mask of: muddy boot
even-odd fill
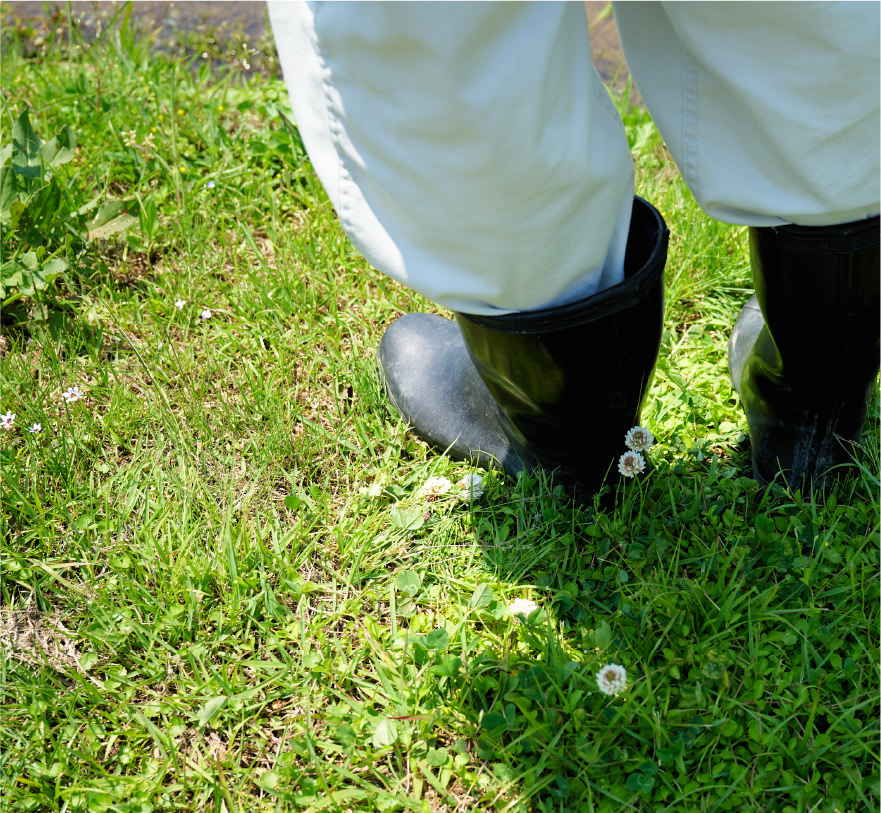
[[[739,392],[747,418],[752,449],[753,476],[764,485],[779,475],[793,487],[810,486],[824,491],[853,459],[853,444],[859,442],[879,364],[879,217],[830,227],[788,226],[750,229],[750,252],[756,296],[745,306],[735,326],[729,344],[729,366],[735,389]]]
[[[625,259],[625,280],[584,300],[549,309],[499,316],[457,315],[457,322],[426,314],[409,314],[395,321],[384,334],[378,353],[379,368],[390,400],[419,436],[455,459],[468,460],[485,467],[498,467],[511,474],[542,469],[579,501],[586,502],[616,468],[627,431],[639,422],[640,410],[651,381],[660,345],[664,302],[663,271],[669,234],[659,213],[646,201],[635,199]]]

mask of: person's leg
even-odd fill
[[[351,240],[375,267],[457,313],[459,325],[420,313],[396,321],[384,335],[378,357],[389,399],[422,437],[454,455],[515,472],[525,467],[556,471],[572,493],[583,497],[598,486],[624,448],[624,435],[637,421],[660,345],[666,229],[654,208],[633,198],[633,170],[622,124],[590,60],[589,35],[583,5],[568,3],[275,4],[270,5],[274,33],[303,141]]]
[[[748,226],[756,296],[743,311],[729,344],[731,371],[748,419],[755,477],[765,483],[782,471],[794,485],[806,478],[820,484],[829,470],[850,460],[845,442],[858,442],[879,360],[879,97],[879,5],[875,3],[626,3],[614,4],[623,49],[635,81],[691,191],[705,212],[721,220]]]

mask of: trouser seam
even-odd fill
[[[700,129],[699,106],[699,73],[697,63],[693,54],[686,52],[684,56],[683,69],[683,93],[684,97],[682,126],[684,150],[684,175],[692,193],[696,199],[702,200],[701,188],[701,180],[699,176],[699,161]]]

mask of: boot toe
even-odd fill
[[[380,343],[377,354],[378,367],[388,398],[397,411],[407,420],[415,434],[455,459],[469,460],[481,466],[502,468],[510,474],[524,469],[524,463],[515,452],[499,421],[498,408],[473,365],[456,322],[435,315],[412,313],[399,318],[388,327]]]

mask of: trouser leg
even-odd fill
[[[581,299],[621,281],[633,196],[633,170],[622,124],[590,60],[589,36],[583,6],[575,3],[269,3],[273,28],[297,123],[314,166],[352,242],[376,268],[439,303],[460,312],[496,315]]]
[[[857,221],[879,213],[879,101],[881,97],[879,38],[881,7],[878,3],[746,2],[625,2],[613,4],[622,44],[632,75],[689,188],[705,212],[725,222],[762,227],[793,223],[806,226],[821,226]]]

